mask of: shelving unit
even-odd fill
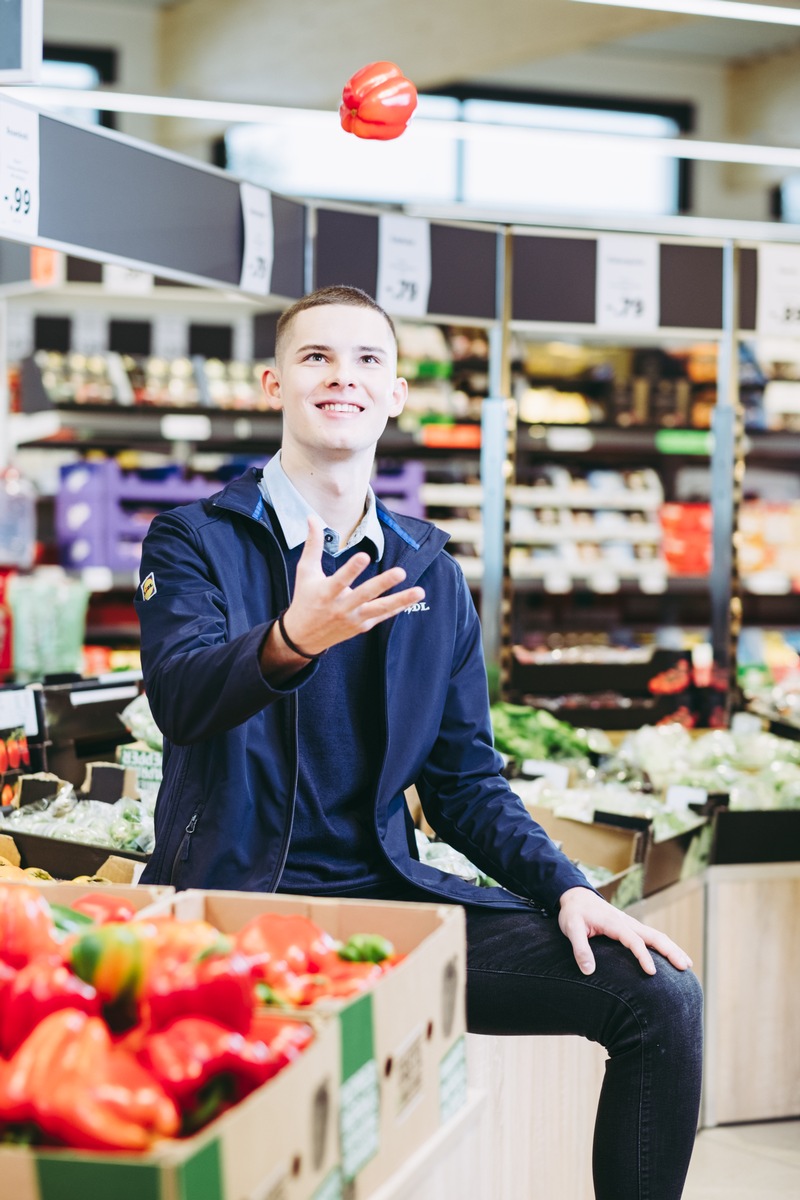
[[[757,245],[748,226],[727,224],[717,239],[652,227],[658,259],[657,314],[648,328],[610,333],[598,318],[596,286],[602,228],[535,227],[433,218],[423,220],[430,236],[431,283],[427,306],[411,320],[483,331],[487,354],[463,346],[451,380],[464,394],[452,424],[391,425],[379,446],[378,470],[395,469],[406,460],[425,461],[425,480],[420,497],[427,513],[446,528],[479,600],[490,669],[527,626],[600,629],[615,624],[649,633],[660,623],[710,626],[718,662],[733,675],[739,580],[730,556],[737,499],[729,477],[746,451],[747,464],[791,465],[800,445],[800,432],[741,428],[740,391],[746,395],[749,416],[763,382],[751,366],[740,387],[735,366],[739,344],[755,336],[760,241],[791,240],[792,231],[759,227]],[[377,292],[381,214],[373,209],[271,198],[275,250],[268,292],[255,296],[240,285],[244,248],[240,183],[223,172],[42,114],[40,120],[42,208],[36,243],[67,253],[66,286],[32,289],[24,241],[0,244],[0,318],[5,346],[22,332],[13,311],[57,317],[80,314],[84,332],[105,305],[105,320],[165,319],[172,327],[158,338],[180,342],[189,326],[230,322],[238,349],[268,356],[278,311],[310,287],[344,281]],[[48,408],[6,418],[6,443],[76,455],[92,450],[167,455],[187,466],[215,457],[268,456],[280,443],[280,417],[268,411],[198,405],[170,407],[88,405]],[[673,498],[675,479],[687,465],[707,470],[714,495],[715,566],[709,574],[669,574],[658,556],[550,563],[546,555],[570,537],[576,546],[656,547],[657,491],[613,495],[530,486],[545,464],[557,464],[579,475],[591,468],[656,471],[667,500]],[[623,379],[596,362],[573,376],[532,365],[524,350],[552,339],[594,349],[596,360],[622,346],[635,370]],[[524,388],[581,392],[589,419],[579,425],[525,420]],[[746,595],[746,616],[789,619],[793,590],[761,576]],[[102,261],[147,271],[154,276],[148,295],[114,297],[102,283]],[[687,381],[676,371],[658,383],[658,355],[701,344],[708,360]],[[517,402],[519,415],[479,429],[477,417],[493,408],[485,399]],[[113,573],[104,579],[111,591],[125,585]],[[714,428],[689,427],[710,418],[714,401]],[[546,506],[557,519],[536,516]]]

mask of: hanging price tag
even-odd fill
[[[758,273],[756,327],[759,334],[773,336],[800,336],[800,246],[777,244],[762,244],[758,250]]]
[[[653,330],[657,328],[659,317],[659,247],[655,238],[632,235],[602,235],[597,240],[596,323],[598,328],[612,331]]]
[[[379,218],[379,232],[377,302],[389,313],[400,316],[424,316],[427,312],[431,280],[430,226],[426,220],[388,213]]]
[[[274,236],[271,195],[268,190],[243,181],[240,185],[240,194],[244,226],[244,244],[240,286],[243,290],[265,296],[270,292],[274,251]]]
[[[0,235],[24,241],[34,239],[38,236],[40,167],[39,162],[39,114],[36,110],[14,104],[0,98]]]

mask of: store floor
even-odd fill
[[[800,1197],[800,1121],[777,1121],[754,1124],[720,1127],[701,1131],[697,1139],[683,1200],[785,1200]]]

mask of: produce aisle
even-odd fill
[[[223,189],[225,266],[159,260],[147,239],[119,254],[150,278],[146,300],[114,292],[98,264],[107,247],[75,241],[66,225],[41,231],[66,280],[34,292],[29,259],[2,277],[15,461],[3,475],[2,674],[0,693],[0,1046],[0,1168],[13,1196],[61,1200],[105,1189],[136,1197],[429,1200],[476,1194],[500,1200],[529,1194],[583,1200],[602,1053],[573,1039],[484,1039],[464,1034],[464,917],[442,907],[298,900],[141,887],[136,882],[153,845],[152,813],[161,770],[161,742],[143,695],[132,597],[142,539],[153,514],[211,491],[278,448],[279,416],[265,407],[256,381],[273,352],[276,314],[304,289],[310,260],[316,284],[347,277],[375,290],[377,251],[356,262],[352,248],[376,245],[380,213],[314,206],[314,256],[306,252],[311,205],[272,197],[276,251],[268,293],[240,288],[239,185],[196,167],[189,182],[178,169],[166,182]],[[444,526],[502,655],[492,721],[507,776],[525,805],[610,901],[662,927],[689,950],[706,988],[708,1037],[704,1126],[797,1116],[798,1057],[787,963],[797,958],[795,913],[800,896],[800,683],[792,607],[797,577],[793,406],[785,388],[795,369],[758,340],[754,323],[725,327],[722,245],[667,239],[658,234],[663,284],[659,320],[641,336],[602,329],[581,271],[571,277],[577,309],[552,307],[540,290],[537,255],[558,266],[568,240],[588,259],[600,252],[598,230],[552,231],[427,221],[434,276],[427,310],[399,323],[402,368],[413,384],[408,409],[382,442],[374,486],[390,506]],[[735,336],[748,445],[745,462],[713,438],[720,353]],[[711,503],[713,471],[746,469],[736,569],[723,579],[711,549],[725,506]],[[437,837],[409,793],[420,858],[485,888],[495,882]],[[64,122],[44,118],[46,155],[63,135],[79,160],[97,171],[96,146]],[[64,1056],[81,1053],[93,1067],[77,1093],[52,1084]],[[487,414],[499,397],[507,423],[500,455]],[[520,1123],[531,1132],[524,1155],[509,1144]],[[223,316],[212,289],[223,286],[237,297]],[[698,272],[710,285],[711,303],[696,303]]]

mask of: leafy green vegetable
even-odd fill
[[[559,720],[547,711],[499,701],[490,707],[496,749],[519,760],[529,759],[570,758],[586,756],[591,748],[586,735],[567,723]]]

